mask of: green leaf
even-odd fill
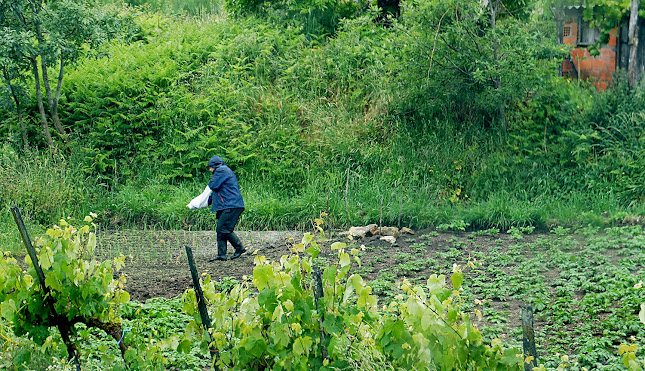
[[[274,290],[269,288],[264,288],[258,296],[258,306],[265,308],[268,313],[273,313],[276,308],[278,304],[277,296]]]
[[[343,333],[344,326],[343,317],[338,315],[331,314],[327,314],[323,323],[323,329],[329,334],[338,334]]]
[[[459,312],[457,308],[450,306],[448,309],[446,316],[447,321],[452,324],[455,323],[458,319]]]
[[[509,366],[516,366],[521,365],[522,361],[523,363],[522,353],[521,351],[515,348],[508,348],[506,349],[505,349],[502,357],[500,361],[503,364]]]
[[[9,299],[8,301],[5,301],[0,304],[0,312],[1,316],[7,320],[9,322],[13,322],[15,318],[16,310],[16,308],[15,303],[13,299]]]
[[[267,345],[266,341],[258,330],[258,334],[251,335],[242,341],[240,343],[246,351],[247,351],[256,358],[261,356],[265,350]]]
[[[294,342],[293,349],[294,353],[298,354],[299,355],[307,355],[310,353],[312,344],[313,344],[312,338],[308,336],[304,336],[306,337],[298,337]]]
[[[446,287],[446,280],[445,282],[446,276],[442,275],[437,276],[436,274],[432,274],[428,280],[427,285],[430,294],[435,296],[441,301],[442,301],[449,297],[451,293]]]
[[[320,253],[320,247],[317,245],[319,244],[313,243],[315,244],[311,244],[305,251],[313,258],[317,258]]]
[[[345,267],[350,265],[351,263],[351,259],[348,253],[342,253],[340,254],[339,255],[339,263],[341,267]]]
[[[115,295],[115,302],[118,304],[123,304],[129,301],[130,299],[130,295],[128,292],[124,291],[121,291]]]
[[[301,243],[302,244],[299,244],[293,245],[292,250],[295,252],[300,253],[305,251],[305,245]]]
[[[302,240],[302,244],[306,246],[307,245],[312,241],[314,237],[313,234],[309,233],[305,233],[303,236]]]
[[[359,295],[364,286],[362,278],[358,275],[354,274],[347,279],[346,288],[344,292],[343,298],[343,302],[347,302],[351,296],[354,289]]]
[[[273,269],[271,265],[266,264],[262,264],[255,267],[253,271],[254,281],[258,290],[262,291],[267,287],[269,282],[273,279],[274,275]]]
[[[186,353],[186,354],[190,353],[190,352],[192,348],[192,343],[191,341],[187,339],[184,339],[180,341],[177,347],[177,351],[180,353]]]
[[[463,284],[464,278],[463,272],[461,270],[457,270],[452,274],[451,279],[454,289],[458,289]]]
[[[19,366],[18,369],[23,369],[21,368],[27,365],[28,365],[31,359],[31,351],[27,349],[23,348],[24,349],[19,350],[17,354],[15,355],[13,359],[13,363],[17,366]]]
[[[38,258],[42,269],[45,271],[49,269],[50,269],[54,260],[53,257],[53,253],[50,247],[46,246],[48,247],[42,248]]]
[[[427,284],[430,294],[435,294],[435,295],[442,290],[445,286],[445,277],[446,276],[442,275],[437,276],[436,274],[432,274],[429,278]]]
[[[391,323],[391,321],[384,325],[382,331],[382,337],[378,340],[385,351],[395,359],[400,358],[408,351],[402,347],[407,342],[411,342],[411,336],[406,327],[404,322],[400,320],[397,320]]]
[[[56,275],[53,271],[50,271],[45,274],[45,283],[50,289],[61,292],[62,288],[61,284]]]
[[[434,313],[430,311],[426,311],[423,315],[421,319],[421,330],[426,331],[430,326],[439,324],[440,322],[434,314]]]
[[[640,321],[645,324],[645,303],[642,303],[640,307],[641,308],[639,314]]]
[[[323,273],[323,280],[326,285],[334,285],[338,267],[335,265],[331,265],[326,268],[325,269]]]
[[[345,249],[347,245],[346,243],[339,242],[335,242],[331,245],[331,249],[334,250],[338,250]]]
[[[411,317],[417,319],[414,317],[422,318],[425,312],[425,306],[424,306],[420,304],[418,299],[414,297],[410,297],[407,302],[407,310],[409,314]]]
[[[183,312],[190,316],[191,315],[196,312],[197,305],[197,301],[194,289],[187,289],[182,297],[182,312]]]
[[[271,331],[273,342],[274,347],[279,350],[284,349],[288,346],[290,342],[288,326],[287,324],[283,324],[276,322],[274,322],[271,327]]]

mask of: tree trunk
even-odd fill
[[[41,124],[42,122],[45,137],[51,149],[53,149],[54,143],[50,132],[46,115],[44,107],[39,75],[37,62],[36,57],[30,57],[33,72],[35,81],[35,90],[36,90],[38,106],[41,118]]]
[[[43,83],[46,93],[49,106],[49,110],[55,127],[58,132],[63,138],[65,140],[67,140],[67,134],[61,124],[58,116],[57,107],[57,100],[55,103],[53,96],[51,88],[49,82],[47,67],[47,57],[41,54],[41,67],[42,71]],[[44,39],[39,22],[36,25],[36,34],[39,44],[44,44]],[[62,74],[63,70],[63,63],[61,58],[61,69],[60,73]],[[62,84],[62,79],[59,75],[59,86],[61,82]]]
[[[59,117],[58,114],[58,106],[62,87],[62,83],[64,75],[64,55],[62,51],[61,53],[61,57],[59,74],[57,84],[56,94],[54,98],[54,105],[52,114],[57,118]]]
[[[639,31],[638,22],[639,0],[631,0],[628,34],[630,49],[628,64],[628,80],[630,89],[634,88],[637,82],[636,78],[637,62],[636,58],[638,46],[638,35]]]
[[[77,317],[71,321],[72,324],[80,322],[85,324],[86,326],[91,327],[98,328],[102,330],[108,335],[118,342],[118,346],[121,352],[122,357],[125,357],[125,352],[129,349],[125,345],[125,341],[122,341],[125,334],[120,323],[114,323],[110,322],[106,323],[102,321],[96,317],[87,318],[81,317]]]
[[[3,76],[9,88],[16,107],[16,111],[21,128],[22,137],[25,150],[28,148],[28,141],[25,123],[22,113],[22,108],[20,103],[20,99],[10,79],[9,74],[6,70],[3,70]]]
[[[44,133],[46,139],[50,149],[54,149],[54,143],[50,131],[44,107],[40,82],[37,59],[37,55],[32,55],[27,59],[29,59],[34,77],[38,106]],[[42,9],[42,1],[30,1],[29,4],[32,9],[32,11],[35,15],[37,20],[41,9]],[[26,28],[29,29],[28,23],[21,12],[21,21]],[[40,43],[42,40],[42,32],[38,37]],[[40,26],[38,23],[38,30],[40,30]]]
[[[494,35],[496,27],[496,17],[499,7],[500,0],[490,0],[488,3],[491,16],[490,19],[490,23],[491,31],[493,35],[493,46],[494,60],[497,66],[500,58],[499,55],[499,42],[496,36]],[[507,123],[506,122],[506,118],[505,105],[503,101],[500,101],[498,108],[498,119],[499,119],[503,129],[506,130]],[[501,77],[494,78],[494,85],[496,90],[500,90],[502,85]]]
[[[9,84],[10,90],[16,106],[16,111],[18,116],[18,120],[20,124],[21,128],[23,142],[25,150],[29,149],[28,148],[28,141],[26,127],[22,113],[22,110],[19,99],[12,84]]]

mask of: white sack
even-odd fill
[[[198,196],[193,199],[187,206],[190,209],[199,209],[204,208],[208,206],[208,200],[212,192],[212,191],[209,186],[206,186],[205,190]]]

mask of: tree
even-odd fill
[[[403,4],[401,25],[405,30],[397,44],[402,46],[405,61],[400,75],[402,84],[409,86],[410,95],[406,97],[404,112],[417,112],[430,117],[442,116],[456,122],[506,129],[508,109],[532,95],[547,83],[556,70],[562,50],[540,30],[539,24],[523,19],[525,10],[513,12],[509,9],[523,9],[518,2],[512,8],[510,3],[499,0],[419,0]]]
[[[22,106],[24,99],[24,87],[22,83],[25,71],[29,71],[29,65],[25,63],[20,63],[20,46],[27,43],[28,34],[21,34],[13,32],[7,27],[0,29],[0,69],[3,79],[7,86],[14,104],[21,130],[24,147],[28,148],[28,142],[26,126],[24,120]]]
[[[370,2],[366,0],[355,0],[351,1],[343,0],[273,0],[269,1],[261,0],[226,0],[225,3],[228,9],[234,13],[241,14],[258,14],[282,24],[299,28],[304,34],[315,35],[334,35],[341,19],[348,18],[354,18],[369,9]]]
[[[500,60],[499,49],[499,40],[496,34],[496,26],[497,18],[502,4],[501,0],[486,0],[490,16],[489,20],[491,39],[492,37],[493,59],[494,63],[498,64]],[[505,102],[499,102],[499,112],[498,117],[504,128],[506,127],[506,117]],[[502,82],[501,80],[501,76],[492,76],[491,78],[495,89],[501,89]]]
[[[91,0],[59,0],[55,1],[35,0],[0,0],[0,26],[3,30],[0,36],[4,39],[10,36],[11,52],[3,57],[3,71],[8,71],[4,81],[11,87],[11,81],[27,71],[22,68],[27,63],[32,74],[41,121],[45,137],[50,147],[54,145],[49,129],[47,113],[49,114],[56,130],[63,139],[67,140],[67,133],[60,121],[58,107],[64,75],[65,67],[73,63],[80,57],[96,50],[98,46],[117,34],[119,22],[115,22],[116,13],[105,12]],[[49,68],[57,68],[57,75],[55,91],[50,84]],[[44,88],[48,112],[46,112],[42,88]]]

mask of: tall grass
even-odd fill
[[[543,81],[530,100],[509,106],[507,131],[495,130],[475,122],[455,120],[452,115],[434,116],[404,111],[418,99],[410,82],[401,81],[406,62],[398,44],[411,36],[399,27],[382,28],[368,16],[344,22],[332,39],[311,39],[295,28],[280,28],[257,17],[220,18],[205,20],[146,13],[138,17],[146,39],[133,45],[112,44],[105,57],[83,61],[68,72],[61,102],[61,116],[74,135],[66,158],[37,152],[20,154],[7,144],[2,149],[1,207],[20,203],[34,222],[46,225],[67,214],[80,217],[91,211],[99,213],[101,223],[123,227],[212,229],[216,219],[206,210],[190,211],[184,206],[201,191],[209,178],[204,164],[214,153],[222,156],[239,177],[247,207],[239,226],[246,229],[302,228],[324,210],[333,228],[378,222],[422,228],[462,219],[475,228],[533,225],[545,228],[554,223],[605,222],[599,214],[640,213],[643,207],[643,150],[639,139],[644,126],[642,103],[626,103],[643,92],[627,93],[619,88],[602,94],[556,79]],[[426,101],[424,110],[444,109]],[[169,1],[155,6],[170,7],[179,3]]]
[[[79,165],[70,161],[60,153],[40,152],[32,149],[24,150],[16,150],[6,144],[0,147],[0,249],[13,251],[23,248],[17,227],[10,211],[10,207],[18,207],[30,233],[42,233],[43,228],[65,217],[82,215],[89,212],[87,208],[96,202],[98,196],[94,193],[96,190],[80,170]]]
[[[13,252],[21,251],[26,252],[21,244],[22,239],[20,238],[20,234],[9,209],[7,207],[0,209],[0,252],[8,251]],[[36,224],[27,221],[27,227],[30,233],[36,234],[42,232],[42,228]]]
[[[214,15],[221,15],[224,11],[224,5],[222,0],[120,0],[129,6],[141,8],[151,12],[159,12],[167,14],[181,15],[185,15],[193,17],[210,17]],[[101,0],[105,3],[113,3],[118,1],[112,0]]]
[[[78,164],[71,162],[60,153],[44,152],[29,150],[25,152],[19,152],[5,145],[0,148],[0,205],[3,210],[15,205],[21,208],[25,217],[38,223],[46,225],[59,218],[82,213],[86,211],[87,204],[93,204],[97,196],[89,181],[85,177]]]

